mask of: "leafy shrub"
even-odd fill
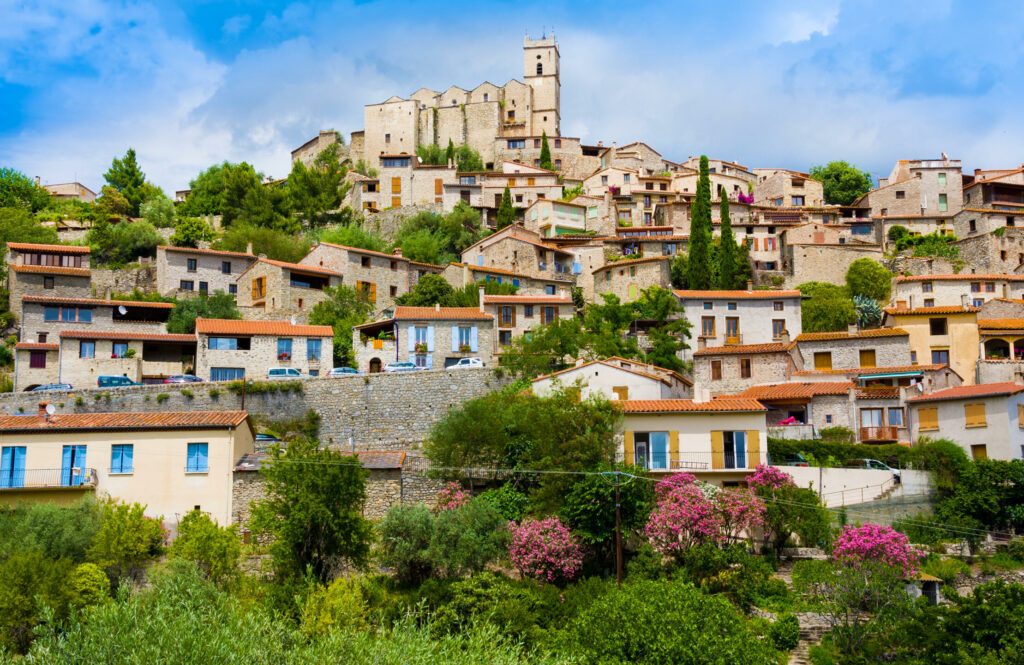
[[[851,444],[855,443],[855,434],[851,428],[840,426],[822,428],[819,432],[822,441]]]
[[[567,582],[575,578],[583,564],[583,553],[578,541],[556,516],[540,520],[529,520],[512,528],[512,540],[509,551],[510,561],[523,575],[547,582]]]
[[[456,509],[443,511],[436,516],[429,552],[434,574],[444,578],[456,578],[482,571],[488,564],[497,560],[504,554],[508,538],[506,522],[491,504],[485,501],[473,500]]]
[[[745,610],[753,606],[759,598],[778,595],[778,589],[769,583],[772,572],[771,566],[762,558],[753,556],[741,545],[733,545],[723,548],[706,543],[684,551],[677,559],[679,569],[677,574],[681,579],[685,579],[709,593],[720,594],[729,599],[739,607]]]
[[[360,579],[353,577],[339,577],[326,587],[318,587],[307,597],[302,610],[300,626],[302,633],[309,637],[324,635],[338,628],[355,629],[360,630],[366,628],[368,607],[361,588]]]
[[[91,563],[78,564],[72,573],[68,583],[69,601],[72,608],[80,609],[103,603],[111,600],[110,593],[111,588],[110,581],[105,572],[98,565]]]
[[[32,640],[35,627],[42,619],[45,612],[51,610],[59,617],[64,615],[67,605],[67,578],[72,569],[72,564],[66,560],[55,561],[47,558],[37,549],[15,553],[0,562],[0,627],[0,648],[22,653],[27,650]]]
[[[478,498],[491,504],[507,521],[520,521],[526,513],[529,501],[528,497],[510,484],[506,483],[497,488],[488,490],[480,494]]]
[[[1017,537],[1007,543],[1004,551],[1006,555],[1015,560],[1024,563],[1024,537]]]
[[[780,616],[773,622],[768,631],[768,636],[775,648],[781,651],[789,651],[795,648],[799,642],[800,636],[800,626],[799,621],[795,615],[787,613]]]
[[[55,559],[65,558],[76,563],[84,562],[95,535],[100,528],[103,514],[101,504],[91,499],[86,499],[70,506],[60,506],[49,503],[34,503],[18,508],[11,514],[12,522],[0,537],[5,541],[9,535],[18,541],[10,545],[19,549],[40,549],[48,558]]]
[[[947,521],[939,518],[934,515],[926,513],[894,520],[892,524],[893,528],[905,534],[912,543],[936,547],[943,543],[959,540],[960,538]]]
[[[966,563],[959,559],[948,557],[933,556],[927,558],[922,566],[923,572],[939,578],[946,584],[952,584],[958,576],[970,573],[970,568]]]
[[[839,441],[813,440],[792,440],[769,438],[768,443],[768,452],[773,463],[780,463],[789,456],[799,454],[810,456],[818,460],[825,460],[832,456],[841,464],[849,460],[866,458],[877,459],[893,467],[905,468],[916,459],[915,449],[895,444],[873,445],[844,443]]]
[[[164,540],[164,535],[160,520],[149,518],[144,515],[145,506],[135,503],[120,503],[110,500],[102,504],[102,521],[88,554],[91,561],[105,568],[112,582],[117,583],[126,578],[138,579],[147,563],[161,552]]]
[[[459,483],[453,481],[446,484],[442,490],[438,493],[435,505],[435,510],[440,511],[452,510],[464,506],[469,502],[471,495],[463,489]]]
[[[194,391],[187,388],[185,388],[180,391],[181,395],[190,400],[194,399]]]
[[[390,508],[377,528],[379,534],[381,563],[386,568],[391,570],[398,581],[405,584],[417,584],[429,578],[432,570],[432,563],[429,553],[430,544],[433,534],[433,516],[428,508],[420,503],[415,505],[397,505]]]
[[[171,557],[185,559],[195,563],[204,576],[218,586],[223,587],[231,586],[238,578],[241,547],[237,532],[237,526],[219,527],[206,513],[196,510],[187,513],[179,524],[177,537],[170,547],[169,553]]]
[[[169,400],[170,396],[168,393],[159,393],[156,397],[158,403],[163,403]]]

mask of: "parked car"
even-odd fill
[[[167,384],[196,383],[203,382],[203,379],[191,374],[182,374],[180,375],[173,375],[164,379],[163,383]]]
[[[266,447],[276,443],[281,443],[280,439],[274,435],[269,433],[257,433],[255,437],[255,444],[259,447]]]
[[[29,388],[25,391],[39,392],[44,391],[69,391],[73,390],[72,385],[67,383],[53,383],[49,384],[44,384]]]
[[[267,379],[276,380],[301,379],[306,378],[298,368],[283,367],[269,368],[267,374]]]
[[[125,376],[99,376],[97,380],[97,385],[102,388],[111,387],[119,387],[140,386],[144,384],[135,381]]]
[[[417,371],[423,369],[411,361],[399,361],[395,362],[389,363],[383,367],[383,372],[387,373],[400,372],[406,372]]]
[[[794,453],[785,456],[782,463],[783,466],[810,467],[808,460],[800,453]]]
[[[855,459],[848,462],[845,466],[851,468],[888,471],[893,474],[894,479],[898,485],[901,480],[901,473],[899,469],[893,469],[883,462],[879,460],[864,458],[862,459]]]
[[[328,376],[334,378],[339,377],[360,375],[362,373],[357,370],[353,368],[347,367],[336,367],[331,369]]]
[[[466,358],[462,358],[457,362],[449,366],[447,369],[476,368],[480,368],[485,366],[480,358],[468,357]]]

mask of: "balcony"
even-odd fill
[[[813,440],[817,438],[814,425],[808,424],[795,424],[791,425],[772,425],[768,426],[767,430],[769,438],[792,440]]]
[[[871,427],[861,427],[859,431],[859,441],[866,443],[878,443],[895,442],[899,440],[899,428],[894,426],[875,426]]]
[[[12,475],[5,475],[0,481],[0,492],[61,488],[90,490],[95,488],[97,483],[97,474],[95,468],[76,468],[58,469],[40,469],[14,470]]]
[[[676,457],[671,457],[667,454],[649,453],[646,460],[633,459],[632,463],[650,472],[712,472],[735,471],[751,471],[759,464],[766,463],[765,452],[757,453],[748,452],[738,455],[734,452],[725,451],[721,453],[703,452],[680,452]]]

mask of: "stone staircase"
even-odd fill
[[[797,646],[790,653],[788,663],[792,665],[810,665],[811,661],[809,655],[810,649],[813,645],[818,644],[829,628],[823,617],[812,613],[797,613],[797,617],[800,624],[800,639]]]

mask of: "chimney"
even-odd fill
[[[34,179],[36,186],[40,186],[41,184],[41,179],[38,175],[34,177]]]
[[[787,345],[791,342],[791,338],[788,329],[784,329],[781,334],[779,338],[779,343]]]
[[[711,401],[711,395],[709,389],[702,387],[694,387],[694,396],[692,401],[695,403],[706,403]]]
[[[38,413],[39,417],[48,418],[48,415],[46,410],[50,403],[46,401],[42,401],[38,403]]]
[[[400,257],[403,256],[402,250],[401,247],[395,247],[393,251],[393,255]]]
[[[479,298],[479,309],[482,314],[485,310],[485,288],[481,286],[478,290]]]
[[[103,295],[103,299],[106,300],[110,300],[111,294],[111,289],[109,286],[104,288]]]
[[[908,302],[909,309],[914,309],[914,294],[909,294],[908,297],[907,304]]]
[[[961,302],[963,307],[965,308],[970,306],[971,305],[970,296],[967,294],[962,294],[961,297]]]
[[[440,312],[440,303],[435,303],[435,312]]]
[[[895,304],[897,309],[907,309],[907,301],[905,300],[896,300]]]
[[[748,291],[752,291],[753,289],[753,284],[752,280],[747,280],[746,283],[746,290]]]
[[[246,246],[246,248],[245,253],[251,255],[253,254],[253,244],[252,242],[248,242]]]
[[[706,338],[702,336],[698,337],[697,344],[697,350],[703,350],[705,349],[707,345]]]
[[[848,324],[847,334],[853,336],[858,333],[858,326],[856,322],[852,322]]]

